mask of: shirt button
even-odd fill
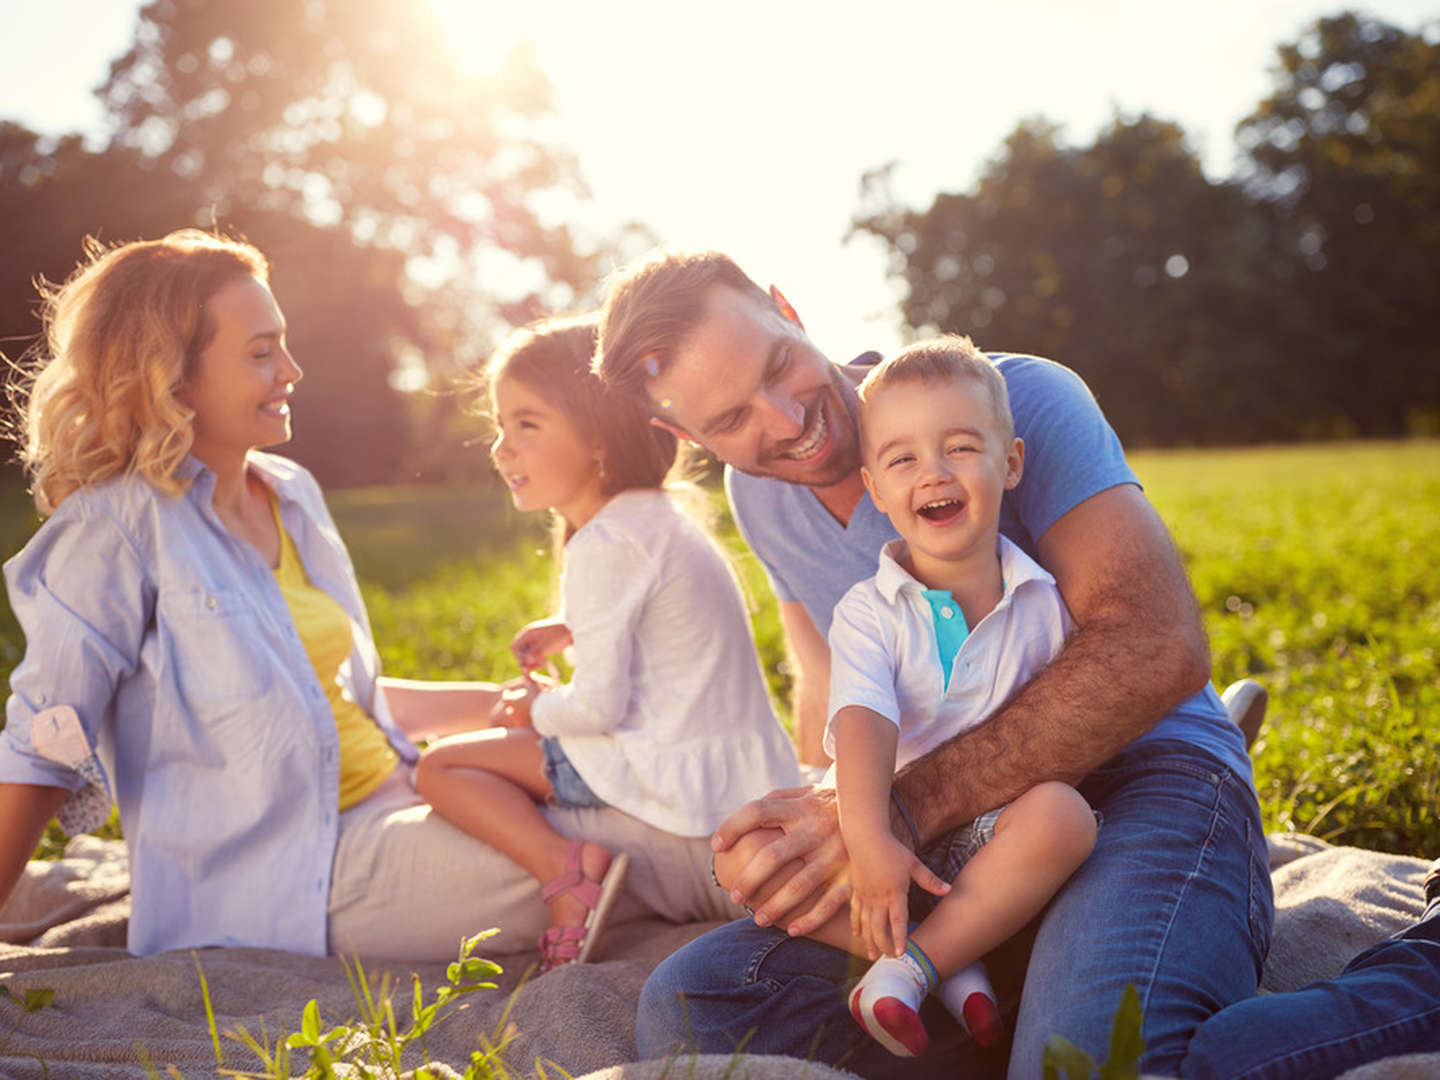
[[[213,610],[217,607],[217,599],[212,595],[206,597],[206,605],[208,609]]]
[[[950,606],[945,606],[940,609],[940,613],[944,619],[949,619],[953,618],[954,612]]]

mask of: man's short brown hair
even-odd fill
[[[977,348],[968,336],[944,335],[913,344],[873,367],[857,388],[862,428],[866,404],[879,392],[888,387],[911,382],[930,384],[966,378],[979,382],[988,396],[1003,439],[1007,442],[1014,437],[1014,426],[1005,379],[988,356]]]
[[[774,306],[774,300],[739,268],[729,256],[716,251],[686,253],[660,252],[637,267],[620,271],[613,279],[600,319],[599,341],[594,360],[596,374],[609,386],[643,395],[646,379],[659,376],[705,317],[707,296],[714,285],[724,285]]]

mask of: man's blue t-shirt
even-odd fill
[[[1097,493],[1120,484],[1138,484],[1119,441],[1084,382],[1071,370],[1048,360],[1016,354],[991,354],[1007,384],[1016,433],[1025,442],[1025,463],[1021,482],[1002,499],[1000,531],[1039,562],[1035,540],[1069,510]],[[741,533],[762,564],[779,600],[802,603],[821,635],[827,635],[834,607],[852,585],[875,574],[880,548],[899,534],[865,493],[845,526],[836,521],[807,487],[748,475],[726,468],[725,481],[731,509]],[[1229,721],[1214,689],[1209,687],[1183,702],[1139,740],[1178,739],[1203,747],[1248,780],[1252,772],[1241,731]]]

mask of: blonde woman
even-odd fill
[[[537,886],[527,872],[431,813],[413,791],[409,771],[418,754],[405,731],[431,736],[485,725],[499,694],[495,685],[390,683],[378,693],[379,660],[351,562],[313,477],[292,461],[259,451],[291,438],[291,395],[303,374],[286,347],[286,321],[270,290],[266,257],[249,245],[187,229],[160,240],[87,250],[87,260],[63,286],[46,290],[46,352],[18,396],[21,454],[44,525],[4,569],[11,603],[26,637],[26,654],[13,673],[0,751],[0,903],[9,894],[52,814],[71,832],[92,828],[118,803],[133,878],[129,946],[138,955],[184,946],[243,945],[424,959],[454,956],[460,936],[501,926],[498,951],[525,949],[549,920]],[[615,810],[550,810],[555,829],[632,854],[631,883],[658,913],[677,920],[725,917],[709,884],[708,844],[666,835]]]

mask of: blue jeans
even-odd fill
[[[1336,1076],[1356,1066],[1391,1055],[1440,1051],[1440,897],[1435,897],[1417,924],[1357,955],[1335,979],[1317,982],[1296,991],[1252,998],[1221,1010],[1198,1028],[1180,1073],[1187,1078],[1223,1078],[1227,1080],[1314,1080]]]
[[[1175,1075],[1194,1029],[1222,1006],[1254,995],[1269,942],[1273,905],[1264,837],[1253,787],[1207,753],[1183,743],[1162,740],[1126,750],[1086,778],[1078,789],[1104,818],[1095,850],[1053,901],[1034,930],[987,957],[987,965],[1014,1029],[1008,1060],[1011,1076],[1038,1077],[1045,1040],[1059,1034],[1103,1062],[1116,1009],[1127,983],[1138,989],[1144,1016],[1145,1070]],[[1004,1075],[1006,1048],[981,1050],[932,998],[922,1009],[931,1047],[921,1059],[896,1059],[861,1032],[846,1009],[846,985],[866,965],[837,950],[744,920],[710,932],[674,954],[656,969],[642,991],[635,1037],[642,1057],[660,1057],[681,1046],[707,1052],[729,1052],[748,1034],[747,1051],[815,1058],[868,1076]]]

